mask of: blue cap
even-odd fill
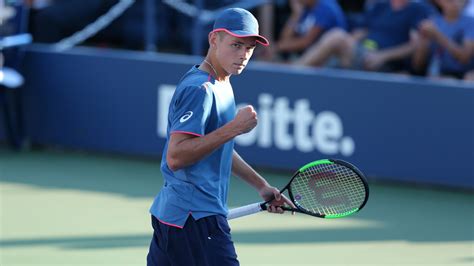
[[[265,46],[269,46],[269,41],[264,37],[259,34],[259,27],[257,19],[248,11],[244,9],[240,8],[230,8],[224,10],[217,18],[214,23],[213,32],[224,31],[231,35],[239,38],[248,37],[257,37],[257,42]]]

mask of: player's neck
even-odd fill
[[[215,60],[210,56],[208,55],[203,61],[199,68],[211,74],[215,79],[216,80],[220,82],[225,81],[229,81],[230,75],[226,73],[226,71],[217,63],[217,60]]]

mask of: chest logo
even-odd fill
[[[193,113],[192,111],[188,111],[180,118],[180,122],[182,123],[188,120],[192,117]]]

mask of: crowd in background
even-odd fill
[[[474,80],[474,0],[283,0],[274,0],[267,4],[257,7],[251,10],[261,21],[260,32],[271,40],[270,49],[257,50],[255,55],[257,59],[272,62],[299,65],[413,74],[414,75]],[[24,4],[30,8],[28,31],[32,33],[35,42],[54,43],[82,29],[116,4],[120,0],[25,0]],[[166,4],[160,0],[156,0],[156,44],[159,52],[190,53],[193,40],[193,19]],[[135,4],[109,26],[87,41],[87,45],[133,49],[143,49],[144,22],[143,18],[144,0],[137,0]],[[206,9],[213,10],[238,2],[229,0],[204,0]],[[205,25],[202,30],[204,35],[211,30],[212,25]],[[180,1],[192,4],[196,1]]]

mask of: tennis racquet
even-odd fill
[[[282,205],[282,209],[306,214],[322,218],[338,218],[350,215],[362,209],[368,200],[369,192],[368,184],[362,172],[350,163],[341,160],[331,159],[324,159],[309,163],[300,168],[293,176],[289,182],[280,192],[282,193],[287,190],[290,199],[297,208],[293,208]],[[267,209],[268,205],[273,199],[263,202],[255,203],[230,210],[227,218],[228,220],[257,213]]]

